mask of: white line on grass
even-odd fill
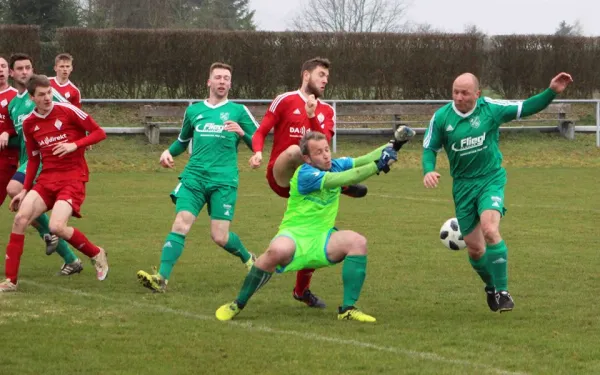
[[[527,375],[526,373],[520,372],[513,372],[478,363],[465,360],[453,359],[447,358],[431,352],[421,352],[388,346],[384,346],[355,340],[344,339],[317,334],[288,330],[283,330],[271,328],[267,326],[254,324],[250,322],[231,321],[226,323],[218,323],[221,324],[228,324],[249,330],[268,333],[278,335],[293,336],[315,341],[327,342],[336,344],[375,350],[375,351],[386,352],[403,355],[411,359],[428,361],[468,367],[479,369],[487,372],[502,375]],[[215,317],[214,317],[166,307],[159,305],[142,303],[128,300],[127,303],[135,306],[154,310],[158,312],[167,313],[197,320],[217,322]],[[101,299],[117,303],[123,303],[122,301],[99,294],[90,293],[75,289],[69,289],[56,286],[51,286],[28,280],[20,280],[20,283],[27,284],[44,289],[49,289],[95,299]]]

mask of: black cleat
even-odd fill
[[[307,306],[317,308],[325,308],[326,306],[324,302],[318,297],[311,292],[310,289],[306,289],[303,294],[302,296],[297,296],[295,292],[293,290],[293,297],[298,301],[304,302]]]
[[[487,287],[486,286],[485,290],[487,297],[487,302],[488,306],[492,312],[494,312],[498,311],[499,307],[499,301],[498,303],[499,296],[494,287],[489,288]]]
[[[342,187],[342,189],[341,193],[350,197],[357,198],[361,198],[367,195],[368,188],[364,185],[360,184],[356,184],[354,185],[346,186]]]
[[[514,307],[514,302],[512,298],[512,297],[508,291],[502,291],[498,293],[498,309],[501,313],[504,312],[512,311]]]

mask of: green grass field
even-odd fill
[[[442,185],[432,191],[422,187],[420,168],[420,139],[406,147],[391,173],[368,179],[369,196],[359,200],[343,197],[337,225],[363,233],[370,240],[367,280],[358,306],[379,319],[374,325],[336,320],[336,310],[342,296],[340,266],[316,271],[311,289],[329,303],[325,310],[311,310],[291,298],[294,274],[275,275],[232,324],[219,322],[213,316],[217,307],[235,298],[247,270],[240,262],[210,242],[207,215],[202,213],[187,240],[186,249],[176,266],[166,294],[151,294],[137,283],[135,272],[158,264],[162,245],[175,215],[168,196],[185,161],[183,157],[177,160],[177,171],[160,170],[157,160],[166,143],[152,147],[141,137],[112,137],[87,154],[92,174],[83,211],[85,217],[72,223],[108,251],[111,270],[106,281],[98,282],[88,261],[82,274],[67,278],[53,276],[62,263],[56,255],[45,257],[41,239],[29,230],[21,266],[19,293],[0,295],[0,335],[4,342],[4,354],[0,356],[0,374],[440,374],[600,374],[600,320],[595,296],[600,284],[597,219],[600,214],[600,150],[595,149],[593,136],[578,135],[572,143],[555,135],[512,134],[501,138],[509,179],[506,196],[508,212],[500,227],[509,248],[509,285],[517,306],[512,313],[501,314],[489,312],[480,280],[468,264],[466,251],[453,252],[443,247],[438,238],[439,226],[454,213],[446,160],[440,160]],[[264,179],[265,168],[252,172],[247,166],[248,150],[240,148],[241,184],[233,228],[250,250],[260,254],[275,234],[286,203],[271,192]],[[339,154],[359,155],[380,143],[381,139],[357,140],[339,139]],[[5,246],[13,216],[5,204],[0,215],[0,224],[5,230],[0,246]]]

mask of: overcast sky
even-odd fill
[[[594,0],[505,0],[501,1],[463,0],[454,1],[444,0],[411,0],[412,4],[408,9],[405,20],[415,23],[428,23],[434,27],[450,32],[462,32],[465,24],[474,24],[489,35],[508,34],[553,34],[561,20],[566,20],[570,25],[579,19],[585,35],[600,35],[600,1]],[[255,17],[259,30],[284,31],[290,24],[289,20],[302,6],[308,0],[250,0],[251,8],[256,10]]]

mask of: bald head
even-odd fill
[[[465,73],[458,76],[454,81],[452,93],[455,107],[462,113],[468,113],[476,106],[476,102],[480,95],[479,82],[476,76],[471,73]]]
[[[474,90],[472,91],[479,91],[479,81],[477,77],[473,74],[471,73],[463,73],[456,78],[454,82],[454,85],[459,85],[464,87],[469,86]]]

